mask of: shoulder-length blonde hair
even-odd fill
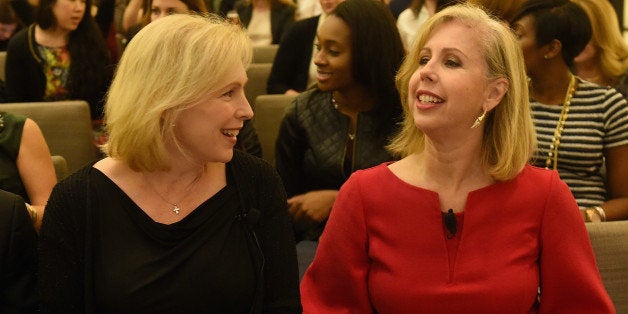
[[[470,25],[476,34],[469,34],[480,38],[481,47],[487,66],[486,80],[491,81],[500,77],[508,79],[509,87],[501,102],[488,115],[484,129],[482,148],[483,153],[482,160],[492,176],[497,180],[507,180],[516,176],[523,168],[536,148],[536,138],[529,106],[527,82],[524,61],[520,47],[513,33],[501,23],[493,19],[481,9],[468,3],[449,7],[436,14],[426,22],[419,32],[415,45],[404,61],[397,76],[396,82],[403,105],[404,117],[401,130],[388,147],[393,153],[403,157],[422,150],[425,143],[425,135],[415,126],[408,102],[408,86],[410,78],[419,66],[419,53],[437,27],[445,23],[458,22]]]
[[[589,18],[592,30],[591,42],[597,49],[597,56],[603,75],[611,80],[612,85],[617,84],[619,78],[628,68],[628,46],[624,40],[621,33],[616,13],[610,2],[599,0],[595,1],[589,0],[571,0],[576,4],[583,8]]]
[[[117,71],[107,96],[104,118],[109,139],[103,150],[108,156],[122,160],[135,170],[148,171],[165,170],[169,169],[169,155],[164,144],[167,139],[179,146],[172,127],[180,111],[198,102],[206,95],[214,92],[223,86],[224,81],[236,67],[242,65],[246,68],[251,63],[252,51],[250,40],[243,29],[216,16],[205,17],[182,14],[176,14],[158,20],[144,27],[130,42],[119,63]]]

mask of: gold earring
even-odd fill
[[[544,59],[549,59],[549,56],[548,55],[544,55]]]
[[[471,127],[473,130],[473,128],[477,128],[481,123],[485,117],[487,112],[487,110],[484,110],[483,114],[481,115],[476,119]]]

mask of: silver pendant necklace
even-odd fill
[[[194,180],[185,191],[183,198],[179,201],[174,203],[170,202],[162,196],[150,182],[146,177],[144,173],[142,171],[142,175],[150,189],[165,202],[170,205],[173,206],[172,212],[178,215],[180,213],[181,209],[181,208],[178,204],[182,202],[188,194],[196,185],[200,180],[201,176],[202,178],[202,173],[196,178]]]

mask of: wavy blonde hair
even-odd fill
[[[591,42],[597,49],[597,60],[603,74],[606,78],[610,79],[611,85],[616,85],[620,76],[628,69],[628,46],[622,36],[615,10],[609,2],[605,0],[571,0],[584,9],[590,21],[592,30]]]
[[[536,148],[536,137],[530,111],[524,61],[520,47],[513,33],[500,22],[492,18],[479,7],[469,4],[462,4],[449,7],[436,14],[422,26],[414,46],[404,61],[396,78],[396,82],[403,105],[404,115],[401,131],[397,134],[388,147],[392,153],[403,157],[422,150],[425,144],[425,135],[415,126],[408,102],[408,86],[410,78],[419,66],[419,53],[435,30],[441,25],[454,22],[463,23],[474,29],[482,44],[481,48],[487,65],[486,81],[490,81],[502,77],[509,81],[509,88],[499,104],[487,115],[482,144],[482,162],[489,169],[489,173],[497,180],[507,180],[516,176],[528,161]]]
[[[252,49],[249,38],[243,29],[216,16],[203,17],[184,14],[177,14],[162,18],[144,27],[130,42],[120,60],[117,71],[107,96],[104,119],[109,137],[108,143],[101,148],[109,156],[124,161],[135,171],[152,171],[169,169],[169,155],[164,144],[168,139],[179,146],[172,127],[180,111],[199,102],[206,95],[217,91],[235,68],[242,65],[246,68],[251,63]]]

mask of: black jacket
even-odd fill
[[[291,89],[301,92],[307,89],[308,73],[313,50],[313,46],[320,15],[296,22],[287,32],[281,42],[274,60],[272,69],[267,84],[267,94],[282,94]]]

